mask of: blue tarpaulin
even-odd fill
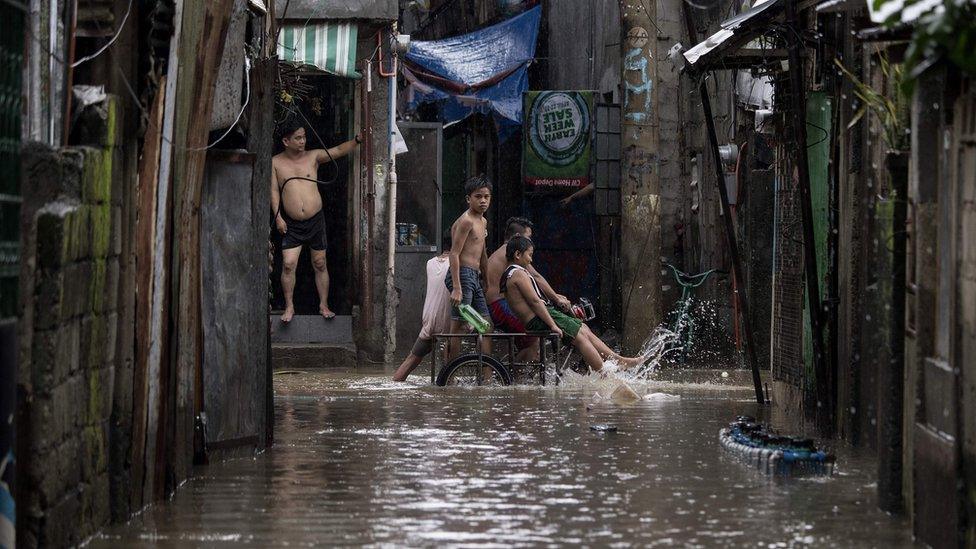
[[[461,120],[474,113],[493,114],[501,134],[506,135],[522,122],[522,93],[528,89],[527,67],[534,57],[542,8],[538,6],[498,24],[465,35],[434,41],[416,41],[411,44],[404,73],[408,83],[407,106],[411,110],[424,103],[436,103],[440,120],[446,124]]]

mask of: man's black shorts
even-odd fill
[[[321,251],[327,248],[325,221],[323,211],[319,212],[306,220],[294,220],[287,216],[282,211],[282,215],[287,225],[287,229],[282,238],[281,249],[288,249],[307,245],[313,250]]]

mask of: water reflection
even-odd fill
[[[129,524],[111,528],[92,543],[96,547],[175,545],[313,546],[346,544],[491,546],[584,544],[593,546],[670,545],[788,547],[802,545],[875,546],[894,547],[912,544],[906,522],[883,515],[874,506],[873,463],[838,448],[838,471],[833,478],[769,479],[722,452],[717,431],[736,415],[757,413],[750,389],[706,384],[634,383],[641,400],[625,404],[593,395],[607,390],[613,381],[578,380],[561,388],[504,387],[488,389],[428,387],[419,376],[409,385],[389,383],[385,375],[319,373],[278,377],[276,447],[257,458],[237,460],[199,470],[172,501],[149,510]],[[592,424],[616,425],[617,432],[593,432]]]

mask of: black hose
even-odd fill
[[[280,215],[283,203],[283,191],[287,183],[294,179],[310,181],[316,183],[319,185],[328,185],[334,183],[336,178],[329,181],[323,181],[302,176],[295,176],[285,179],[279,186],[279,202],[277,210],[272,220],[272,227],[274,228],[277,217]],[[336,162],[329,153],[330,160],[334,163]],[[338,167],[336,169],[338,172]],[[326,150],[328,154],[327,148]]]

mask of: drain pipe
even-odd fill
[[[396,202],[397,186],[396,157],[394,153],[394,140],[396,129],[396,113],[397,85],[396,79],[397,69],[397,55],[391,41],[390,54],[391,52],[392,69],[388,76],[389,88],[389,112],[388,153],[389,157],[387,206],[388,210],[388,248],[387,253],[388,281],[392,281],[395,269],[396,234]],[[392,36],[396,36],[397,30],[396,23],[393,23]]]

